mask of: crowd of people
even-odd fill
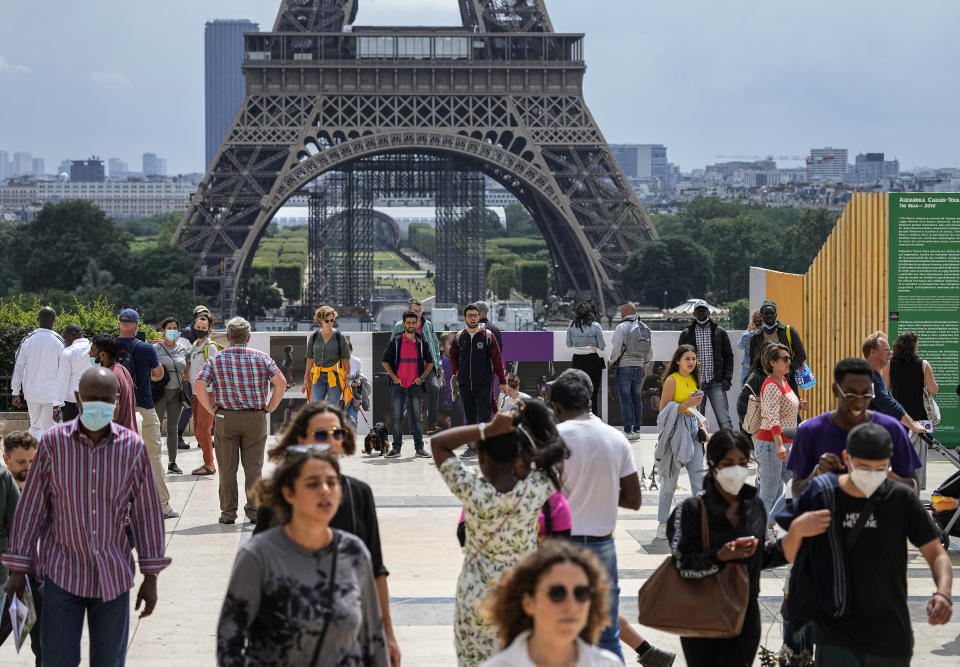
[[[148,617],[158,601],[157,575],[171,563],[164,551],[164,519],[175,517],[163,477],[183,473],[175,461],[190,419],[204,460],[192,475],[218,475],[221,524],[235,524],[240,511],[237,473],[244,468],[244,514],[257,528],[236,557],[215,633],[219,665],[359,665],[400,667],[402,656],[390,613],[388,547],[381,542],[373,488],[341,471],[341,460],[354,454],[359,361],[336,325],[337,311],[325,305],[315,312],[318,327],[308,338],[303,388],[310,398],[267,452],[267,416],[279,406],[291,376],[268,355],[250,347],[250,323],[237,317],[225,323],[226,348],[210,340],[213,316],[201,305],[186,328],[173,316],[160,321],[152,344],[137,337],[140,315],[130,307],[118,313],[119,338],[102,332],[88,338],[72,323],[56,334],[53,309],[40,310],[37,328],[19,347],[11,390],[26,400],[31,429],[4,435],[0,479],[0,549],[7,596],[23,596],[29,587],[38,618],[31,643],[38,664],[78,665],[83,618],[88,617],[91,665],[121,665],[125,662],[135,550],[143,578],[134,606]],[[657,539],[667,540],[671,572],[689,581],[742,577],[742,599],[718,602],[713,615],[737,608],[735,628],[721,636],[707,632],[694,613],[677,629],[687,665],[752,665],[761,639],[760,572],[792,562],[784,616],[784,643],[797,651],[815,648],[819,665],[909,664],[914,644],[906,590],[907,541],[917,547],[931,568],[935,589],[925,608],[931,625],[951,619],[952,569],[937,528],[916,494],[926,484],[924,430],[937,384],[930,364],[920,359],[916,334],[903,333],[891,347],[882,331],[866,337],[859,358],[842,359],[832,373],[836,409],[803,420],[806,353],[797,328],[778,321],[776,303],[764,301],[738,345],[750,359],[742,370],[738,428],[731,419],[726,394],[733,386],[734,361],[730,337],[700,300],[660,380],[655,458],[659,482]],[[592,302],[580,303],[566,334],[574,364],[530,397],[503,365],[503,334],[487,320],[483,301],[463,308],[465,329],[439,338],[418,300],[411,300],[382,354],[381,365],[391,381],[392,459],[402,454],[404,414],[410,422],[416,456],[432,459],[445,485],[464,507],[458,534],[464,553],[456,588],[453,637],[460,665],[494,667],[538,665],[612,666],[625,663],[624,642],[643,666],[670,666],[677,656],[648,642],[621,612],[615,531],[620,509],[639,510],[642,486],[632,446],[642,425],[644,369],[650,361],[652,336],[633,303],[624,303],[609,347]],[[624,418],[622,429],[597,416],[603,367],[614,369]],[[692,495],[673,503],[681,471],[686,470]],[[712,434],[702,410],[706,398],[720,428]],[[161,466],[161,423],[166,424],[167,468]],[[756,484],[748,484],[750,460],[756,461]],[[276,467],[263,479],[265,456]]]

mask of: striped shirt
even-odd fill
[[[245,345],[233,345],[206,361],[197,379],[204,381],[213,392],[215,404],[228,410],[264,410],[268,402],[271,378],[282,372],[270,356],[260,351],[249,348]]]
[[[130,542],[124,528],[128,505],[132,523],[133,541],[137,546],[140,569],[143,574],[157,574],[171,563],[164,555],[165,538],[158,494],[143,441],[132,431],[112,422],[108,434],[96,445],[78,428],[78,419],[54,427],[43,435],[12,524],[10,550],[1,560],[13,572],[36,573],[76,596],[112,600],[132,588],[135,572]]]

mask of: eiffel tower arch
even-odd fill
[[[603,310],[623,295],[618,273],[632,251],[656,234],[585,103],[582,87],[585,66],[582,34],[555,33],[543,0],[459,0],[463,26],[418,28],[352,27],[360,0],[282,0],[273,32],[245,34],[245,98],[172,239],[200,262],[194,290],[222,317],[233,316],[260,238],[280,207],[299,190],[322,175],[366,158],[392,154],[452,156],[465,161],[508,188],[531,212],[551,252],[561,290],[592,293]]]

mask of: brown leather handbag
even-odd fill
[[[708,638],[732,638],[741,633],[747,609],[749,593],[749,578],[746,566],[728,562],[718,573],[700,578],[682,578],[672,558],[668,557],[643,585],[639,591],[639,624],[680,636]],[[699,498],[701,509],[701,528],[704,554],[710,550],[709,532],[706,508],[703,499]]]

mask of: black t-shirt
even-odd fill
[[[939,531],[916,495],[904,485],[889,481],[884,483],[891,487],[887,496],[877,504],[849,555],[850,573],[852,584],[852,614],[839,620],[819,615],[816,620],[817,642],[846,647],[862,654],[910,657],[913,651],[913,638],[907,602],[907,538],[915,546],[919,547],[939,538]],[[837,488],[838,520],[842,520],[841,534],[844,540],[854,527],[862,510],[869,504],[866,498],[855,498]]]

